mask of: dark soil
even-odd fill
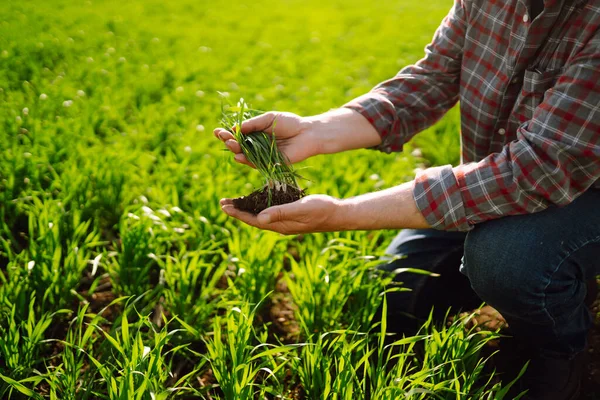
[[[283,341],[285,344],[298,343],[301,332],[300,325],[295,316],[297,306],[294,302],[283,275],[281,275],[277,282],[275,290],[271,298],[268,319],[273,323],[273,327],[276,332],[278,339]]]
[[[266,185],[262,189],[255,191],[249,195],[233,199],[233,205],[239,210],[247,212],[256,215],[268,207],[290,203],[299,200],[305,195],[305,191],[288,185],[285,189],[279,189],[275,188],[271,189],[271,200],[269,204],[269,189]]]

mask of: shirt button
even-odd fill
[[[506,131],[504,128],[500,128],[498,131],[498,134],[501,135],[505,135]]]
[[[529,21],[529,17],[528,14],[525,14],[523,17],[523,22],[527,23]]]
[[[516,84],[519,83],[520,79],[518,77],[514,77],[516,78],[513,78],[511,82],[512,84]]]

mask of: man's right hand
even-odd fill
[[[277,145],[287,158],[290,164],[297,163],[310,157],[321,153],[319,139],[311,128],[312,124],[309,120],[292,113],[284,112],[269,112],[247,120],[242,123],[241,130],[243,134],[247,134],[255,132],[264,132],[275,135]],[[235,139],[232,133],[223,128],[218,128],[214,130],[214,135],[219,139],[224,142],[228,149],[235,154],[234,158],[237,162],[252,166],[242,152],[239,144]]]
[[[382,142],[377,130],[360,114],[347,108],[341,108],[332,110],[322,114],[310,117],[301,117],[295,114],[286,112],[269,112],[242,122],[241,130],[244,135],[254,132],[266,132],[275,136],[277,145],[292,164],[320,154],[330,154],[349,150],[377,146]],[[252,166],[241,152],[240,146],[234,138],[232,133],[223,128],[214,129],[215,136],[225,143],[229,150],[234,153],[237,162]]]

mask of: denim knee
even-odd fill
[[[512,229],[503,221],[491,221],[479,225],[466,236],[462,270],[468,277],[475,292],[484,301],[497,308],[507,311],[518,308],[520,312],[528,310],[532,311],[543,306],[544,279],[539,268],[532,268],[531,264],[536,261],[532,255],[536,246],[532,241],[538,241],[538,238],[522,235]]]
[[[537,213],[501,218],[479,224],[466,236],[462,272],[467,275],[474,290],[483,300],[499,310],[506,318],[515,336],[534,339],[539,349],[564,354],[573,354],[584,349],[587,331],[591,323],[591,316],[584,303],[587,291],[585,282],[600,271],[600,214],[597,207],[600,199],[600,190],[590,190],[566,207],[552,207]]]

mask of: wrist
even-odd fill
[[[314,142],[319,154],[331,154],[349,150],[376,146],[381,143],[381,139],[378,133],[362,114],[350,109],[342,107],[338,109],[334,109],[325,113],[311,117],[307,117],[305,120],[306,131]]]
[[[348,119],[352,117],[353,112],[348,109],[341,108],[339,109],[334,109],[324,113],[306,118],[305,124],[307,134],[316,145],[318,154],[332,154],[344,151],[343,145],[344,141],[342,136],[344,131],[348,131],[344,127]]]
[[[314,156],[324,154],[323,151],[322,136],[319,131],[320,127],[317,118],[319,116],[311,116],[307,117],[301,117],[300,128],[300,134],[307,139],[306,140],[305,143],[310,143],[311,148],[310,152],[310,156]]]
[[[341,151],[337,149],[337,143],[335,132],[336,131],[335,124],[328,112],[328,113],[321,114],[304,118],[303,125],[303,131],[314,145],[315,147],[315,155],[332,154]]]
[[[358,211],[358,203],[355,198],[349,198],[347,199],[336,199],[336,210],[333,216],[335,225],[339,227],[338,231],[351,231],[365,229],[362,225]]]

